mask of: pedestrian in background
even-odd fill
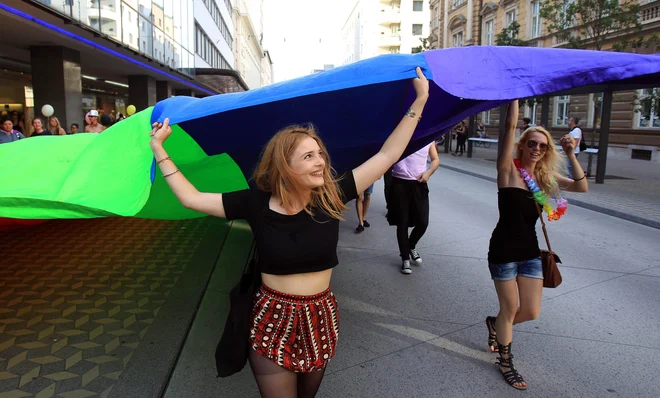
[[[506,131],[502,141],[502,148],[497,160],[498,205],[500,217],[490,240],[488,258],[490,274],[495,286],[500,307],[498,317],[487,317],[486,322],[489,334],[488,344],[492,352],[499,352],[498,364],[506,382],[514,388],[523,390],[527,388],[527,384],[514,366],[511,353],[512,325],[536,319],[540,314],[543,284],[543,272],[535,226],[539,216],[539,205],[547,211],[549,219],[558,220],[566,209],[566,202],[560,197],[560,188],[572,192],[586,192],[588,188],[584,173],[575,179],[569,179],[557,172],[563,165],[563,160],[556,148],[550,134],[543,127],[532,127],[526,130],[515,144],[515,134],[519,109],[517,100],[509,105],[506,120]],[[562,147],[576,170],[580,170],[573,151],[575,143],[570,134],[561,138]],[[547,202],[547,197],[556,197],[557,209],[553,209]]]
[[[58,118],[54,116],[50,116],[48,120],[49,125],[48,129],[50,133],[50,135],[66,135],[66,131],[61,127],[60,122]]]
[[[78,123],[73,123],[70,128],[70,134],[77,134],[79,131],[79,127]]]
[[[11,119],[13,127],[13,129],[21,133],[25,134],[22,118],[17,111],[12,111],[11,115]]]
[[[2,133],[0,133],[0,144],[12,142],[20,140],[26,137],[20,132],[14,129],[12,120],[8,118],[4,118],[2,125]]]
[[[327,365],[335,353],[339,330],[339,316],[334,295],[329,288],[333,268],[338,264],[337,251],[339,224],[346,203],[368,188],[398,160],[410,141],[428,98],[429,83],[418,67],[413,84],[417,97],[377,154],[361,165],[338,178],[333,174],[329,156],[313,127],[293,126],[279,131],[266,145],[253,176],[256,188],[221,194],[199,192],[181,173],[162,146],[172,132],[167,118],[163,123],[153,123],[151,147],[164,178],[182,205],[199,212],[231,220],[246,219],[254,234],[258,256],[256,262],[262,282],[253,299],[250,336],[239,336],[249,340],[249,361],[262,397],[315,397]]]
[[[451,154],[454,156],[463,156],[465,149],[465,143],[467,139],[467,134],[468,130],[466,122],[462,121],[456,126],[455,130],[457,139],[457,144],[456,149],[454,153]],[[460,155],[457,154],[460,149]]]
[[[412,274],[411,261],[417,265],[422,265],[422,259],[415,247],[427,229],[429,220],[429,191],[427,181],[439,166],[440,162],[435,142],[432,142],[394,165],[392,169],[392,178],[389,201],[388,218],[389,225],[395,225],[398,245],[402,262],[401,270],[402,274]],[[431,161],[430,166],[427,170],[427,161],[430,156]],[[413,227],[412,233],[408,234],[409,227]]]
[[[89,111],[87,116],[89,120],[89,124],[85,126],[84,131],[87,132],[94,132],[99,133],[105,130],[106,127],[99,123],[99,113],[97,109],[93,109]]]
[[[575,140],[575,146],[574,153],[576,158],[580,155],[580,145],[582,141],[582,130],[578,126],[580,119],[577,117],[572,116],[569,118],[568,125],[570,130],[569,133],[571,137]],[[569,160],[567,164],[568,166],[568,177],[573,179],[573,167]]]
[[[40,117],[36,117],[32,120],[32,124],[33,130],[30,136],[31,137],[35,137],[48,135],[52,135],[50,131],[45,129],[44,128],[43,122]]]
[[[373,193],[374,183],[363,192],[359,194],[356,200],[356,210],[359,224],[356,229],[357,233],[363,232],[365,227],[367,228],[371,226],[366,219],[369,207],[371,195]]]
[[[532,126],[530,126],[531,120],[531,119],[527,117],[522,118],[523,124],[520,130],[521,134],[526,130]]]

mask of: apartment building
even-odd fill
[[[498,2],[465,0],[431,0],[429,9],[431,40],[431,48],[444,48],[474,45],[496,45],[496,35],[515,21],[520,25],[518,38],[526,41],[528,46],[551,47],[563,47],[565,43],[558,42],[556,36],[549,34],[540,13],[542,4],[539,0],[502,0]],[[645,90],[614,92],[610,133],[610,155],[623,158],[634,157],[659,159],[657,152],[660,142],[660,91],[649,88]],[[599,140],[593,125],[599,126],[600,118],[599,93],[586,95],[563,96],[550,98],[550,116],[548,129],[557,137],[568,132],[568,120],[570,116],[578,117],[588,143]],[[649,36],[660,31],[660,1],[641,0],[640,20],[645,35]],[[533,124],[541,122],[541,99],[527,99],[520,117],[529,117]],[[499,123],[499,113],[496,108],[480,115],[485,124],[492,126],[492,132]],[[656,53],[656,47],[635,50],[639,52]],[[613,42],[605,42],[604,50],[610,50]]]
[[[263,48],[263,0],[233,0],[232,17],[235,28],[233,51],[235,60],[235,68],[251,90],[272,83],[273,75],[271,54]]]
[[[420,51],[421,39],[429,36],[428,14],[429,10],[429,0],[356,0],[355,5],[346,19],[341,32],[342,54],[341,63],[346,64],[383,54],[400,53],[412,53]]]

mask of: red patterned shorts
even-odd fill
[[[308,373],[324,369],[335,354],[339,331],[339,317],[337,303],[333,293],[329,289],[316,295],[302,296],[282,293],[262,285],[255,295],[251,323],[250,344],[257,353],[271,360],[286,369],[295,372]]]

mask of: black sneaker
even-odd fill
[[[360,233],[364,231],[364,226],[362,225],[358,225],[358,227],[356,229],[356,233]]]
[[[404,274],[411,274],[412,272],[410,265],[410,260],[404,260],[402,263],[401,272]]]
[[[363,225],[364,227],[369,228],[370,226],[370,224],[365,220],[364,219]]]
[[[418,252],[414,249],[411,249],[410,252],[411,259],[413,263],[417,265],[421,265],[422,263],[422,259]]]

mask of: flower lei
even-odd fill
[[[528,187],[532,193],[534,198],[548,215],[548,221],[552,221],[559,220],[566,212],[568,204],[567,200],[560,196],[559,197],[553,196],[556,203],[556,210],[549,204],[546,196],[532,176],[528,172],[525,168],[521,166],[519,159],[514,159],[514,163]]]

